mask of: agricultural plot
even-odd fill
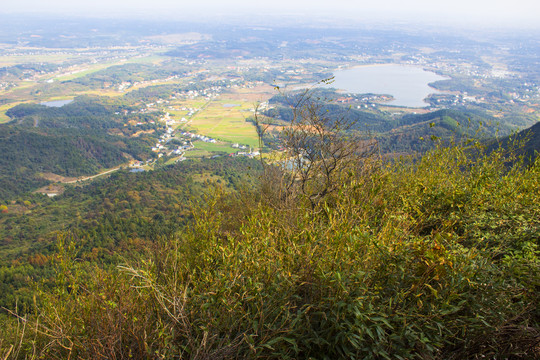
[[[230,154],[235,152],[239,150],[235,148],[232,148],[230,143],[221,142],[215,143],[210,143],[199,141],[193,143],[195,149],[204,150],[210,152],[221,153],[225,153]]]
[[[233,94],[227,94],[227,99],[235,101],[242,101],[247,102],[253,105],[259,102],[262,102],[267,100],[278,93],[276,89],[272,86],[264,84],[249,88],[245,88],[237,89]]]
[[[91,90],[88,90],[77,92],[77,95],[93,95],[98,96],[115,97],[119,97],[124,95],[124,93],[119,92],[113,89],[95,89]]]
[[[110,62],[110,63],[94,65],[80,68],[81,69],[76,69],[67,74],[59,74],[53,78],[57,81],[67,81],[76,79],[105,69],[114,65],[119,65],[124,63],[122,62]]]
[[[253,104],[245,102],[232,102],[226,99],[210,102],[206,107],[196,114],[194,116],[189,124],[189,128],[196,131],[201,134],[223,141],[242,144],[250,146],[254,148],[258,146],[258,138],[254,124],[246,120],[252,115]]]
[[[208,157],[215,154],[206,150],[202,150],[194,149],[193,150],[186,152],[186,154],[184,156],[189,159],[194,158],[199,158]]]
[[[13,55],[5,55],[0,57],[0,67],[18,65],[18,64],[35,63],[62,63],[73,60],[77,60],[81,58],[85,58],[85,56],[74,53],[75,54],[53,53],[48,54],[44,53],[42,54],[35,54]]]
[[[0,124],[8,122],[11,120],[6,114],[6,111],[15,106],[19,104],[17,103],[10,103],[8,104],[0,105]]]

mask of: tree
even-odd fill
[[[357,131],[355,121],[345,116],[335,116],[323,107],[329,101],[314,96],[313,87],[300,92],[294,93],[287,96],[289,105],[292,111],[292,119],[287,125],[283,127],[278,137],[278,142],[283,151],[280,156],[265,167],[265,173],[266,193],[271,193],[286,201],[304,199],[314,208],[329,195],[336,191],[340,185],[350,180],[357,171],[347,171],[353,169],[357,170],[364,165],[366,159],[371,158],[377,149],[375,141]],[[269,127],[269,119],[260,113],[258,106],[255,113],[255,120],[258,130],[261,149],[263,146],[263,138]],[[319,83],[329,84],[334,80],[330,78]]]

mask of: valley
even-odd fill
[[[257,26],[236,22],[185,22],[123,19],[43,18],[22,22],[15,15],[0,24],[0,304],[0,359],[17,359],[38,352],[40,358],[106,358],[228,358],[320,358],[462,358],[512,356],[518,353],[507,343],[519,343],[523,354],[537,354],[538,244],[539,223],[538,172],[540,101],[539,33],[443,31],[427,26],[283,22]],[[19,329],[35,322],[33,338]]]

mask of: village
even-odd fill
[[[241,122],[241,126],[244,131],[254,127],[244,118],[255,111],[254,106],[249,103],[235,104],[226,102],[221,96],[225,90],[246,88],[245,84],[229,84],[222,86],[211,86],[205,89],[195,90],[172,94],[169,99],[161,98],[142,105],[139,110],[133,111],[142,114],[152,112],[162,112],[159,122],[163,130],[155,144],[151,149],[155,156],[145,161],[132,160],[130,167],[134,172],[152,169],[158,160],[163,159],[166,164],[170,164],[183,161],[189,158],[204,157],[235,156],[254,157],[261,154],[254,144],[257,140],[256,133],[252,128],[248,143],[232,140],[236,135],[232,124]],[[209,135],[215,127],[205,128],[203,115],[208,112],[213,118],[225,117],[222,121],[230,128],[230,132],[218,137]],[[145,122],[138,122],[134,125],[143,127]],[[264,101],[261,106],[265,108],[269,105]],[[258,84],[247,84],[252,87]],[[234,117],[230,117],[232,111]]]

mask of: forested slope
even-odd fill
[[[3,291],[0,291],[0,306],[13,308],[17,302],[22,310],[33,302],[28,281],[40,279],[49,281],[51,277],[59,232],[67,234],[76,242],[79,256],[86,261],[110,266],[116,264],[125,256],[129,257],[141,252],[154,241],[156,237],[178,232],[190,217],[189,211],[193,205],[213,193],[216,185],[227,191],[231,191],[258,178],[260,163],[246,159],[227,157],[204,161],[187,161],[155,171],[140,173],[121,171],[115,173],[108,178],[97,180],[84,186],[70,186],[63,194],[51,199],[43,195],[27,195],[15,204],[4,206],[6,211],[0,214],[0,280]]]
[[[96,174],[100,170],[125,163],[131,159],[147,159],[152,155],[150,149],[155,143],[156,135],[146,133],[137,137],[131,137],[136,131],[158,129],[149,122],[155,120],[159,114],[136,114],[122,115],[133,107],[110,104],[99,98],[80,97],[70,104],[57,108],[34,104],[21,104],[7,111],[7,115],[13,120],[7,124],[0,125],[0,150],[3,155],[0,159],[0,199],[5,201],[49,183],[41,173],[50,173],[67,177]],[[145,125],[135,128],[127,125],[129,120],[138,122]]]

